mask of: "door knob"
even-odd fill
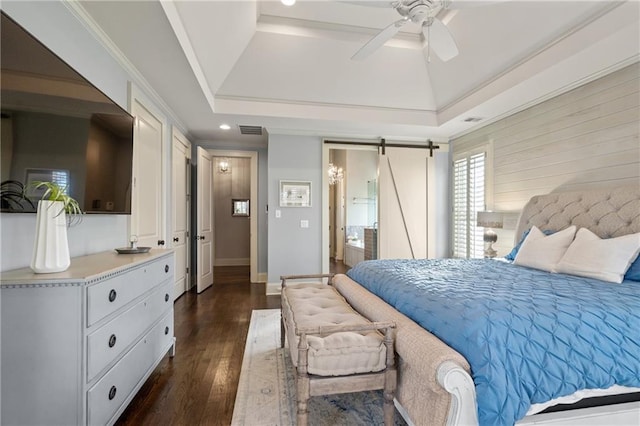
[[[173,242],[179,242],[179,237],[174,237],[173,240]]]

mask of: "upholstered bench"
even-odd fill
[[[293,366],[296,370],[297,425],[306,425],[308,416],[308,400],[312,396],[345,393],[379,389],[384,389],[384,423],[388,426],[393,424],[394,410],[393,402],[396,385],[396,371],[394,357],[393,334],[395,326],[392,322],[372,322],[355,311],[332,285],[333,274],[282,276],[282,333],[282,348],[287,337]],[[308,282],[309,279],[320,279],[320,282]],[[290,283],[296,280],[306,280],[306,282]]]

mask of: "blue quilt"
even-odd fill
[[[469,362],[476,387],[479,421],[481,425],[511,425],[523,417],[533,403],[540,403],[584,389],[607,388],[615,384],[640,388],[640,283],[629,281],[618,284],[560,274],[553,274],[498,261],[484,260],[434,259],[430,260],[382,260],[361,262],[346,274],[432,333],[464,356]]]

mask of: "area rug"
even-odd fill
[[[246,343],[238,389],[233,412],[232,425],[240,426],[275,425],[283,426],[296,425],[296,408],[295,381],[288,350],[279,348],[280,342],[280,310],[276,309],[253,310]],[[369,391],[356,393],[313,397],[309,400],[309,424],[313,426],[358,425],[383,425],[382,391]],[[396,411],[395,422],[398,426],[407,425]]]

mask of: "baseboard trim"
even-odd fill
[[[268,278],[268,276],[266,272],[264,273],[258,273],[257,276],[257,282],[260,283],[266,283]]]
[[[223,258],[219,259],[214,259],[214,266],[249,266],[250,264],[250,258]]]
[[[267,283],[266,286],[266,295],[280,295],[281,293],[281,285],[280,281],[275,283]]]

